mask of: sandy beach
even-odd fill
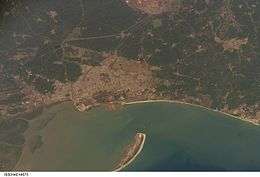
[[[231,117],[237,119],[247,122],[251,123],[251,124],[259,126],[259,123],[246,119],[244,119],[240,117],[227,113],[223,112],[219,110],[213,109],[203,106],[195,104],[178,101],[170,100],[143,100],[145,101],[140,101],[126,102],[122,102],[122,105],[130,105],[134,104],[151,103],[161,102],[170,103],[175,103],[180,104],[193,106],[201,108],[212,111],[220,113]]]
[[[134,143],[134,146],[136,147],[130,147],[130,148],[134,148],[134,149],[133,150],[133,151],[137,150],[135,148],[137,148],[138,148],[138,149],[133,156],[129,158],[128,155],[121,160],[124,162],[125,159],[126,161],[126,163],[123,163],[121,165],[121,161],[118,167],[114,170],[112,170],[116,172],[120,171],[126,167],[133,162],[138,155],[139,155],[143,148],[145,142],[146,136],[144,133],[137,133],[138,134],[135,136],[139,136],[138,139],[140,136],[141,140],[140,144],[135,145]],[[129,149],[131,150],[133,149],[131,149]]]

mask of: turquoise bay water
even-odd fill
[[[131,141],[136,132],[144,132],[147,136],[146,141],[142,151],[132,164],[125,169],[128,171],[160,171],[217,170],[260,170],[260,155],[259,151],[260,143],[260,127],[251,124],[240,120],[234,119],[222,114],[196,107],[170,103],[149,103],[132,105],[128,105],[117,111],[111,112],[107,111],[103,108],[98,108],[85,113],[76,112],[70,103],[66,103],[50,107],[32,123],[32,127],[36,125],[38,121],[52,115],[53,119],[45,128],[36,132],[42,135],[43,139],[43,145],[35,151],[32,157],[23,157],[24,163],[28,163],[32,170],[80,170],[103,171],[112,170],[121,156],[125,146]]]

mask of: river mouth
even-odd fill
[[[260,170],[260,156],[258,149],[260,142],[259,138],[260,132],[259,127],[243,121],[231,118],[225,115],[193,106],[170,103],[151,103],[127,105],[119,110],[111,112],[102,107],[96,108],[88,112],[79,112],[75,111],[71,103],[63,103],[44,110],[42,114],[32,121],[31,126],[26,133],[27,138],[33,134],[40,136],[42,144],[36,148],[33,152],[28,151],[24,153],[16,167],[17,170],[29,170],[54,171],[58,170],[69,171],[112,171],[117,163],[120,159],[124,149],[129,143],[137,132],[145,132],[148,138],[142,151],[131,164],[130,164],[122,171],[205,171],[246,170]],[[47,124],[45,119],[50,119]]]

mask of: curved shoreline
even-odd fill
[[[205,109],[211,111],[223,114],[227,116],[247,122],[257,126],[259,126],[260,124],[251,120],[240,118],[242,117],[237,116],[218,110],[206,107],[201,105],[189,103],[180,101],[168,100],[164,100],[162,99],[158,100],[154,99],[156,100],[149,100],[137,101],[127,102],[123,102],[120,104],[125,105],[139,104],[146,103],[155,103],[160,102],[171,103],[175,103],[179,104],[192,106]]]
[[[138,149],[138,150],[132,158],[128,161],[126,161],[128,162],[119,167],[112,171],[114,172],[118,172],[125,168],[126,167],[135,160],[135,158],[139,155],[143,148],[146,138],[146,134],[142,133],[137,133],[140,134],[142,137],[143,138],[141,143]]]
[[[122,102],[124,101],[118,102],[117,103],[117,104],[126,105],[149,103],[174,103],[178,104],[194,106],[195,107],[200,108],[211,111],[216,112],[223,114],[232,118],[239,119],[239,120],[247,122],[257,126],[260,125],[259,123],[254,122],[247,119],[244,119],[240,117],[227,113],[217,110],[203,106],[196,104],[189,103],[180,101],[163,99],[153,99],[149,100],[137,101],[132,101],[126,102],[128,101]],[[130,160],[127,164],[122,167],[112,171],[120,171],[134,161],[137,156],[142,150],[144,143],[143,141],[143,144],[141,148],[138,151],[134,158]],[[73,102],[70,100],[63,100],[63,101],[51,104],[45,107],[46,108],[48,108],[54,106],[58,104],[67,103],[71,103],[69,104],[73,105]],[[22,157],[24,154],[24,148],[20,157],[15,165],[16,166],[12,169],[18,170],[18,167],[22,159]],[[103,105],[105,104],[100,104],[102,105],[96,106],[98,107]]]

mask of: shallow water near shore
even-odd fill
[[[259,151],[260,139],[260,127],[251,124],[240,120],[235,119],[219,113],[192,106],[173,103],[150,103],[126,105],[121,109],[113,112],[108,111],[102,107],[97,108],[87,112],[81,113],[74,110],[73,106],[69,103],[63,103],[44,110],[42,114],[32,121],[31,126],[27,133],[41,135],[43,143],[40,148],[30,155],[24,153],[17,167],[18,169],[25,167],[32,170],[70,170],[109,171],[113,170],[122,157],[122,153],[129,142],[131,142],[137,132],[142,132],[147,135],[143,150],[131,164],[123,170],[132,171],[176,171],[203,170],[207,171],[214,170],[260,170],[260,155]],[[44,128],[39,129],[39,123],[52,115],[52,118]]]

